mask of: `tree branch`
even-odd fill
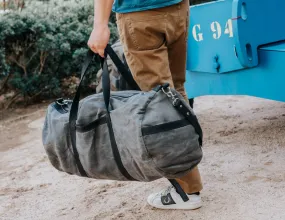
[[[6,109],[7,109],[15,102],[17,98],[21,93],[19,92],[15,94],[14,95],[9,102],[5,108]]]
[[[6,85],[11,75],[12,74],[8,74],[4,80],[0,88],[0,95],[3,91],[4,93],[5,87]]]
[[[41,67],[40,68],[39,75],[42,73],[46,60],[48,56],[48,52],[43,52],[42,50],[40,57],[40,65]]]
[[[26,65],[30,65],[29,64],[36,55],[37,55],[38,51],[36,51],[30,58],[27,63]]]
[[[11,56],[7,59],[9,59],[13,62],[17,64],[17,65],[23,69],[25,76],[26,77],[27,77],[27,73],[26,66],[23,64],[22,64],[16,60],[13,56]]]
[[[40,94],[44,92],[44,89],[43,89],[34,95],[30,97],[30,100],[32,100],[36,97],[40,95]]]

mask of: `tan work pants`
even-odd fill
[[[119,31],[120,39],[123,45],[127,62],[136,82],[143,91],[149,91],[159,84],[168,83],[184,96],[187,101],[187,96],[184,88],[186,69],[186,46],[188,34],[189,10],[189,0],[184,0],[180,3],[167,7],[145,11],[121,14],[117,14],[117,24]],[[202,185],[200,174],[197,167],[181,178],[177,179],[186,193],[193,193],[201,191]]]

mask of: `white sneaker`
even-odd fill
[[[179,194],[178,194],[173,186],[171,186],[166,189],[158,193],[152,194],[148,197],[147,202],[152,206],[156,208],[163,209],[183,209],[192,210],[200,208],[202,205],[202,201],[200,195],[193,194],[191,195],[187,195],[189,199],[188,201],[184,202]]]

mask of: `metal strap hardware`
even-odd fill
[[[170,98],[172,99],[172,102],[173,106],[176,106],[178,103],[179,98],[174,94],[172,92],[170,88],[168,87],[164,88],[166,87],[162,87],[161,89],[163,92],[164,93]]]

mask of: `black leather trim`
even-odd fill
[[[182,120],[170,122],[153,126],[143,127],[142,128],[142,135],[144,136],[168,131],[183,127],[184,127],[190,124],[189,120],[183,119]]]

